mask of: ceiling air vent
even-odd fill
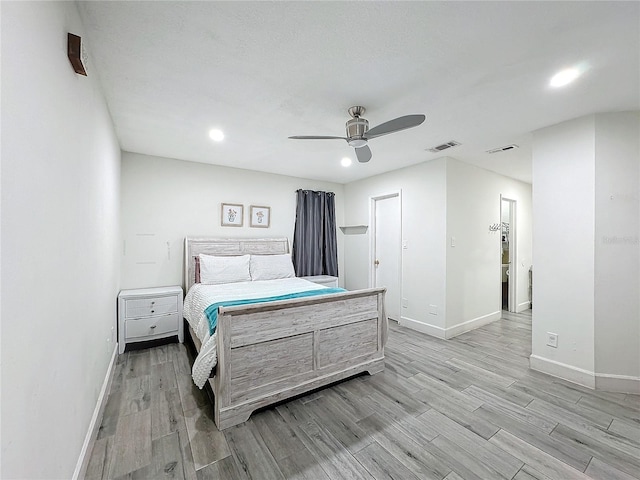
[[[452,141],[447,142],[432,148],[426,149],[429,151],[434,153],[438,153],[444,150],[460,145],[460,143],[452,140]]]
[[[512,145],[508,145],[487,151],[487,153],[492,154],[500,152],[503,152],[519,148],[519,146],[515,144],[510,144]]]

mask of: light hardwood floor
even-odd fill
[[[504,314],[502,320],[445,342],[391,323],[385,372],[372,376],[361,376],[251,415],[250,421],[219,433],[211,418],[212,407],[190,379],[190,358],[184,345],[174,344],[120,355],[99,436],[93,450],[86,478],[199,479],[385,479],[408,480],[422,479],[455,480],[465,479],[564,480],[588,478],[608,480],[640,478],[640,396],[597,392],[527,369],[531,340],[531,314]]]

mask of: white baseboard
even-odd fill
[[[438,338],[445,339],[445,329],[429,324],[422,322],[406,317],[402,316],[399,322],[399,324],[406,327]]]
[[[425,333],[438,338],[445,339],[449,339],[493,322],[501,318],[501,312],[497,311],[445,329],[431,324],[426,323],[406,317],[401,317],[399,324],[420,332]]]
[[[530,368],[537,371],[561,378],[566,380],[592,389],[596,388],[595,374],[593,372],[552,360],[534,355],[530,355]]]
[[[603,374],[595,373],[595,381],[596,389],[604,391],[640,395],[640,377],[609,374]]]
[[[118,352],[118,344],[116,342],[105,378],[94,411],[85,439],[72,479],[75,480],[84,479],[90,459],[90,455],[94,445],[102,419],[113,377],[114,367]]]
[[[449,339],[491,323],[500,319],[502,315],[502,311],[495,311],[495,312],[472,319],[456,325],[452,327],[447,328],[445,332],[445,338]]]
[[[519,313],[526,310],[530,309],[531,305],[531,303],[530,301],[526,301],[517,305],[516,309],[516,313]]]

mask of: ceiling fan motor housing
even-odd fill
[[[356,117],[346,122],[346,136],[347,136],[349,145],[353,147],[357,148],[367,145],[367,140],[363,137],[369,128],[369,123],[365,118]]]

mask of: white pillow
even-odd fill
[[[268,280],[286,278],[291,278],[296,276],[292,262],[291,255],[287,254],[281,255],[251,255],[250,266],[251,279],[254,281],[261,280]]]
[[[200,272],[200,282],[203,284],[211,284],[234,283],[238,282],[251,281],[251,277],[249,267],[250,255],[236,256],[215,256],[199,254]]]

